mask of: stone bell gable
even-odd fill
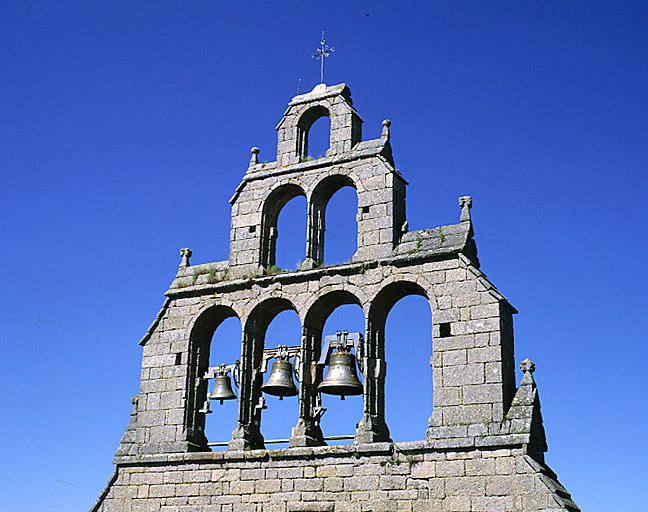
[[[230,260],[192,265],[190,249],[182,249],[181,265],[166,295],[165,303],[140,343],[143,347],[141,381],[129,422],[114,459],[115,472],[92,511],[302,512],[457,511],[579,511],[572,498],[543,460],[547,445],[532,361],[521,361],[522,380],[517,384],[513,329],[514,308],[480,270],[471,215],[472,198],[459,197],[458,223],[409,232],[405,214],[405,180],[393,165],[389,121],[384,121],[380,139],[361,141],[361,120],[352,104],[349,87],[319,85],[310,92],[293,98],[278,128],[277,161],[261,164],[256,147],[242,181],[232,198]],[[424,439],[393,443],[385,416],[385,381],[389,378],[385,330],[388,315],[397,301],[411,294],[426,298],[432,314],[430,366],[433,382],[432,405]],[[327,345],[324,324],[336,307],[350,303],[361,307],[365,320],[362,349],[354,348],[361,372],[363,404],[354,435],[347,445],[327,446],[328,434],[320,423],[319,385],[324,377]],[[301,323],[301,339],[292,347],[299,384],[293,430],[287,448],[271,448],[263,434],[264,382],[268,358],[278,349],[266,346],[265,333],[273,319],[285,309],[295,311]],[[242,324],[237,421],[226,451],[212,453],[205,429],[208,412],[208,388],[215,369],[209,367],[212,337],[221,322],[235,316]],[[350,263],[323,266],[326,206],[334,193],[345,185],[355,189],[358,199],[358,245]],[[299,194],[308,200],[308,226],[304,261],[297,270],[278,272],[275,266],[278,215],[284,205]],[[331,119],[330,149],[319,159],[308,159],[308,131],[322,115]],[[208,421],[219,420],[216,409]]]
[[[269,163],[259,163],[257,147],[252,149],[252,158],[246,174],[231,200],[232,212],[229,268],[231,274],[237,276],[261,273],[275,264],[275,248],[278,235],[277,224],[279,213],[285,204],[296,196],[306,196],[308,207],[306,251],[301,269],[313,268],[323,263],[326,206],[333,194],[343,187],[350,186],[356,190],[358,199],[358,221],[357,252],[353,257],[354,261],[373,259],[378,256],[389,256],[401,240],[405,218],[405,187],[407,183],[393,164],[390,142],[389,121],[384,121],[381,139],[361,142],[362,121],[353,107],[349,88],[344,84],[330,87],[320,84],[312,92],[295,97],[278,126],[277,160]],[[330,148],[323,157],[314,160],[308,158],[308,133],[313,123],[323,116],[331,117]]]

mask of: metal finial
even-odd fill
[[[328,47],[325,43],[324,32],[323,30],[322,35],[321,45],[312,56],[312,58],[320,59],[321,63],[321,83],[324,84],[324,63],[325,59],[328,55],[334,51],[334,47]]]

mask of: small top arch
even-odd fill
[[[362,139],[362,120],[352,105],[350,89],[345,83],[329,87],[324,84],[319,84],[310,92],[293,98],[282,120],[276,128],[278,133],[277,162],[279,166],[295,164],[307,155],[308,141],[308,131],[315,121],[324,116],[328,116],[331,120],[330,147],[326,154],[339,154],[348,151]]]

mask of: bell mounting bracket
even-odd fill
[[[263,353],[260,370],[260,373],[265,373],[268,368],[268,361],[275,359],[288,360],[293,359],[293,368],[298,381],[299,381],[299,375],[298,370],[301,359],[301,346],[291,346],[281,345],[275,348],[265,349]]]
[[[361,371],[363,371],[362,365],[364,348],[364,339],[362,333],[357,332],[351,333],[344,331],[338,331],[333,335],[329,335],[325,336],[322,347],[320,358],[315,364],[323,366],[328,365],[331,353],[334,348],[340,351],[348,351],[352,348],[355,350],[358,363]]]
[[[239,388],[240,376],[240,360],[238,360],[233,364],[228,365],[224,364],[221,364],[215,367],[209,367],[202,378],[208,380],[220,375],[226,375],[231,374],[233,378],[235,385]]]

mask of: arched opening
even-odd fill
[[[322,416],[320,424],[324,437],[335,436],[354,436],[356,429],[356,424],[362,419],[363,411],[363,395],[348,396],[342,401],[339,396],[322,393],[322,407],[326,408],[326,413]],[[325,321],[322,332],[322,341],[328,335],[334,335],[337,331],[360,332],[364,337],[365,329],[365,320],[363,312],[360,306],[356,304],[344,304],[335,308]],[[351,440],[328,440],[326,444],[350,444]],[[363,381],[362,373],[356,368],[359,380]],[[322,370],[325,377],[329,369],[328,366]],[[358,355],[354,353],[357,362]]]
[[[358,236],[357,217],[358,201],[354,181],[348,176],[341,174],[327,177],[316,185],[311,198],[310,213],[311,244],[309,256],[317,263],[331,265],[344,263],[350,261],[357,250],[357,240]]]
[[[299,416],[299,396],[280,398],[264,392],[267,409],[263,413],[263,421],[262,432],[265,440],[287,439],[291,436],[291,432]],[[283,345],[291,347],[301,347],[301,322],[295,310],[284,310],[275,316],[270,323],[265,334],[264,349],[271,349]],[[270,375],[273,363],[276,359],[268,360],[267,370],[262,381],[267,382]],[[293,373],[293,380],[297,387],[301,386]]]
[[[209,423],[217,430],[212,431],[213,439],[224,442],[229,440],[236,425],[236,405],[232,408],[233,412],[216,409],[215,403],[206,408],[207,397],[213,388],[213,379],[204,379],[213,361],[221,361],[217,364],[232,364],[241,357],[241,334],[240,321],[234,311],[230,307],[218,305],[209,307],[198,316],[191,330],[189,342],[188,382],[197,382],[197,386],[190,386],[187,395],[186,423],[187,431],[187,440],[204,449],[209,450],[206,432],[206,417],[214,415],[215,419],[211,419]],[[176,354],[176,361],[182,362],[182,354]],[[214,333],[219,330],[218,335],[214,341]],[[209,409],[215,410],[212,414],[206,413]],[[224,429],[222,434],[219,428]],[[231,400],[236,404],[237,400]]]
[[[279,236],[278,225],[279,215],[290,200],[306,195],[300,186],[293,184],[285,184],[273,190],[265,200],[262,219],[262,265],[271,272],[277,270],[277,259],[276,247]],[[299,226],[298,222],[286,215],[287,223],[281,222],[289,228],[288,234],[282,237],[282,246],[286,247],[289,256],[282,254],[282,260],[291,262],[288,268],[292,267],[292,260],[302,260],[305,256],[305,251],[302,247],[301,253],[291,247],[299,246],[298,239],[305,243],[306,228],[296,237],[292,236],[292,226]],[[288,211],[294,213],[293,208],[298,208],[301,203],[297,201],[294,206],[291,205]],[[306,222],[306,211],[300,213],[304,223]]]
[[[314,106],[303,113],[298,122],[297,152],[301,161],[307,160],[310,154],[312,159],[317,157],[311,155],[324,156],[330,145],[330,115],[328,110],[322,106]],[[316,123],[319,125],[313,132],[312,128],[315,123],[322,118],[326,118],[326,121]]]
[[[326,227],[324,235],[325,241],[324,261],[325,265],[334,265],[349,262],[357,250],[357,235],[358,231],[357,222],[358,201],[355,189],[350,186],[344,186],[333,194],[326,207]]]
[[[306,157],[309,158],[318,159],[326,156],[326,153],[330,147],[330,138],[331,124],[329,116],[322,116],[316,121],[312,125],[308,133],[308,144]]]
[[[267,357],[274,354],[266,352],[280,345],[291,347],[301,347],[301,331],[298,317],[295,325],[295,306],[286,299],[277,297],[266,300],[256,305],[247,318],[244,328],[245,348],[242,364],[242,385],[245,401],[239,405],[239,428],[236,435],[242,435],[247,439],[242,447],[262,448],[265,436],[272,440],[279,433],[285,438],[289,437],[291,431],[285,426],[289,423],[291,427],[297,422],[299,402],[294,396],[281,401],[275,400],[273,395],[263,391],[262,387],[268,380],[271,373],[273,360]],[[276,318],[276,323],[268,333],[268,329]],[[262,373],[265,361],[266,371]],[[270,425],[266,429],[266,419]],[[288,311],[286,315],[281,314]],[[265,430],[265,435],[261,434]]]
[[[432,404],[432,372],[430,366],[430,359],[432,351],[431,334],[431,310],[426,292],[421,286],[414,282],[406,281],[396,281],[383,288],[374,299],[369,312],[370,339],[372,343],[368,350],[380,359],[384,359],[386,366],[383,384],[378,383],[378,390],[375,407],[379,415],[381,410],[391,438],[398,441],[424,439]]]
[[[430,364],[430,358],[432,349],[431,328],[431,312],[429,303],[424,296],[408,295],[398,301],[388,313],[385,329],[385,356],[387,363],[387,373],[385,383],[385,410],[386,422],[389,427],[391,436],[394,442],[420,440],[425,439],[427,424],[432,408],[432,374]]]
[[[219,324],[212,337],[209,359],[209,368],[215,368],[222,364],[231,365],[241,358],[241,349],[242,329],[240,320],[234,316],[226,319]],[[205,433],[210,443],[224,443],[218,446],[210,445],[213,451],[227,450],[227,443],[231,438],[237,424],[238,408],[238,400],[224,400],[221,405],[218,400],[211,400],[210,407],[212,413],[207,415],[205,429]],[[238,397],[239,393],[233,378],[230,374],[231,388]],[[210,379],[207,392],[211,394],[214,389],[215,380]]]
[[[275,263],[276,267],[281,269],[294,270],[298,269],[305,256],[306,250],[307,214],[307,202],[305,196],[297,196],[290,200],[281,210],[278,217],[276,234]]]

